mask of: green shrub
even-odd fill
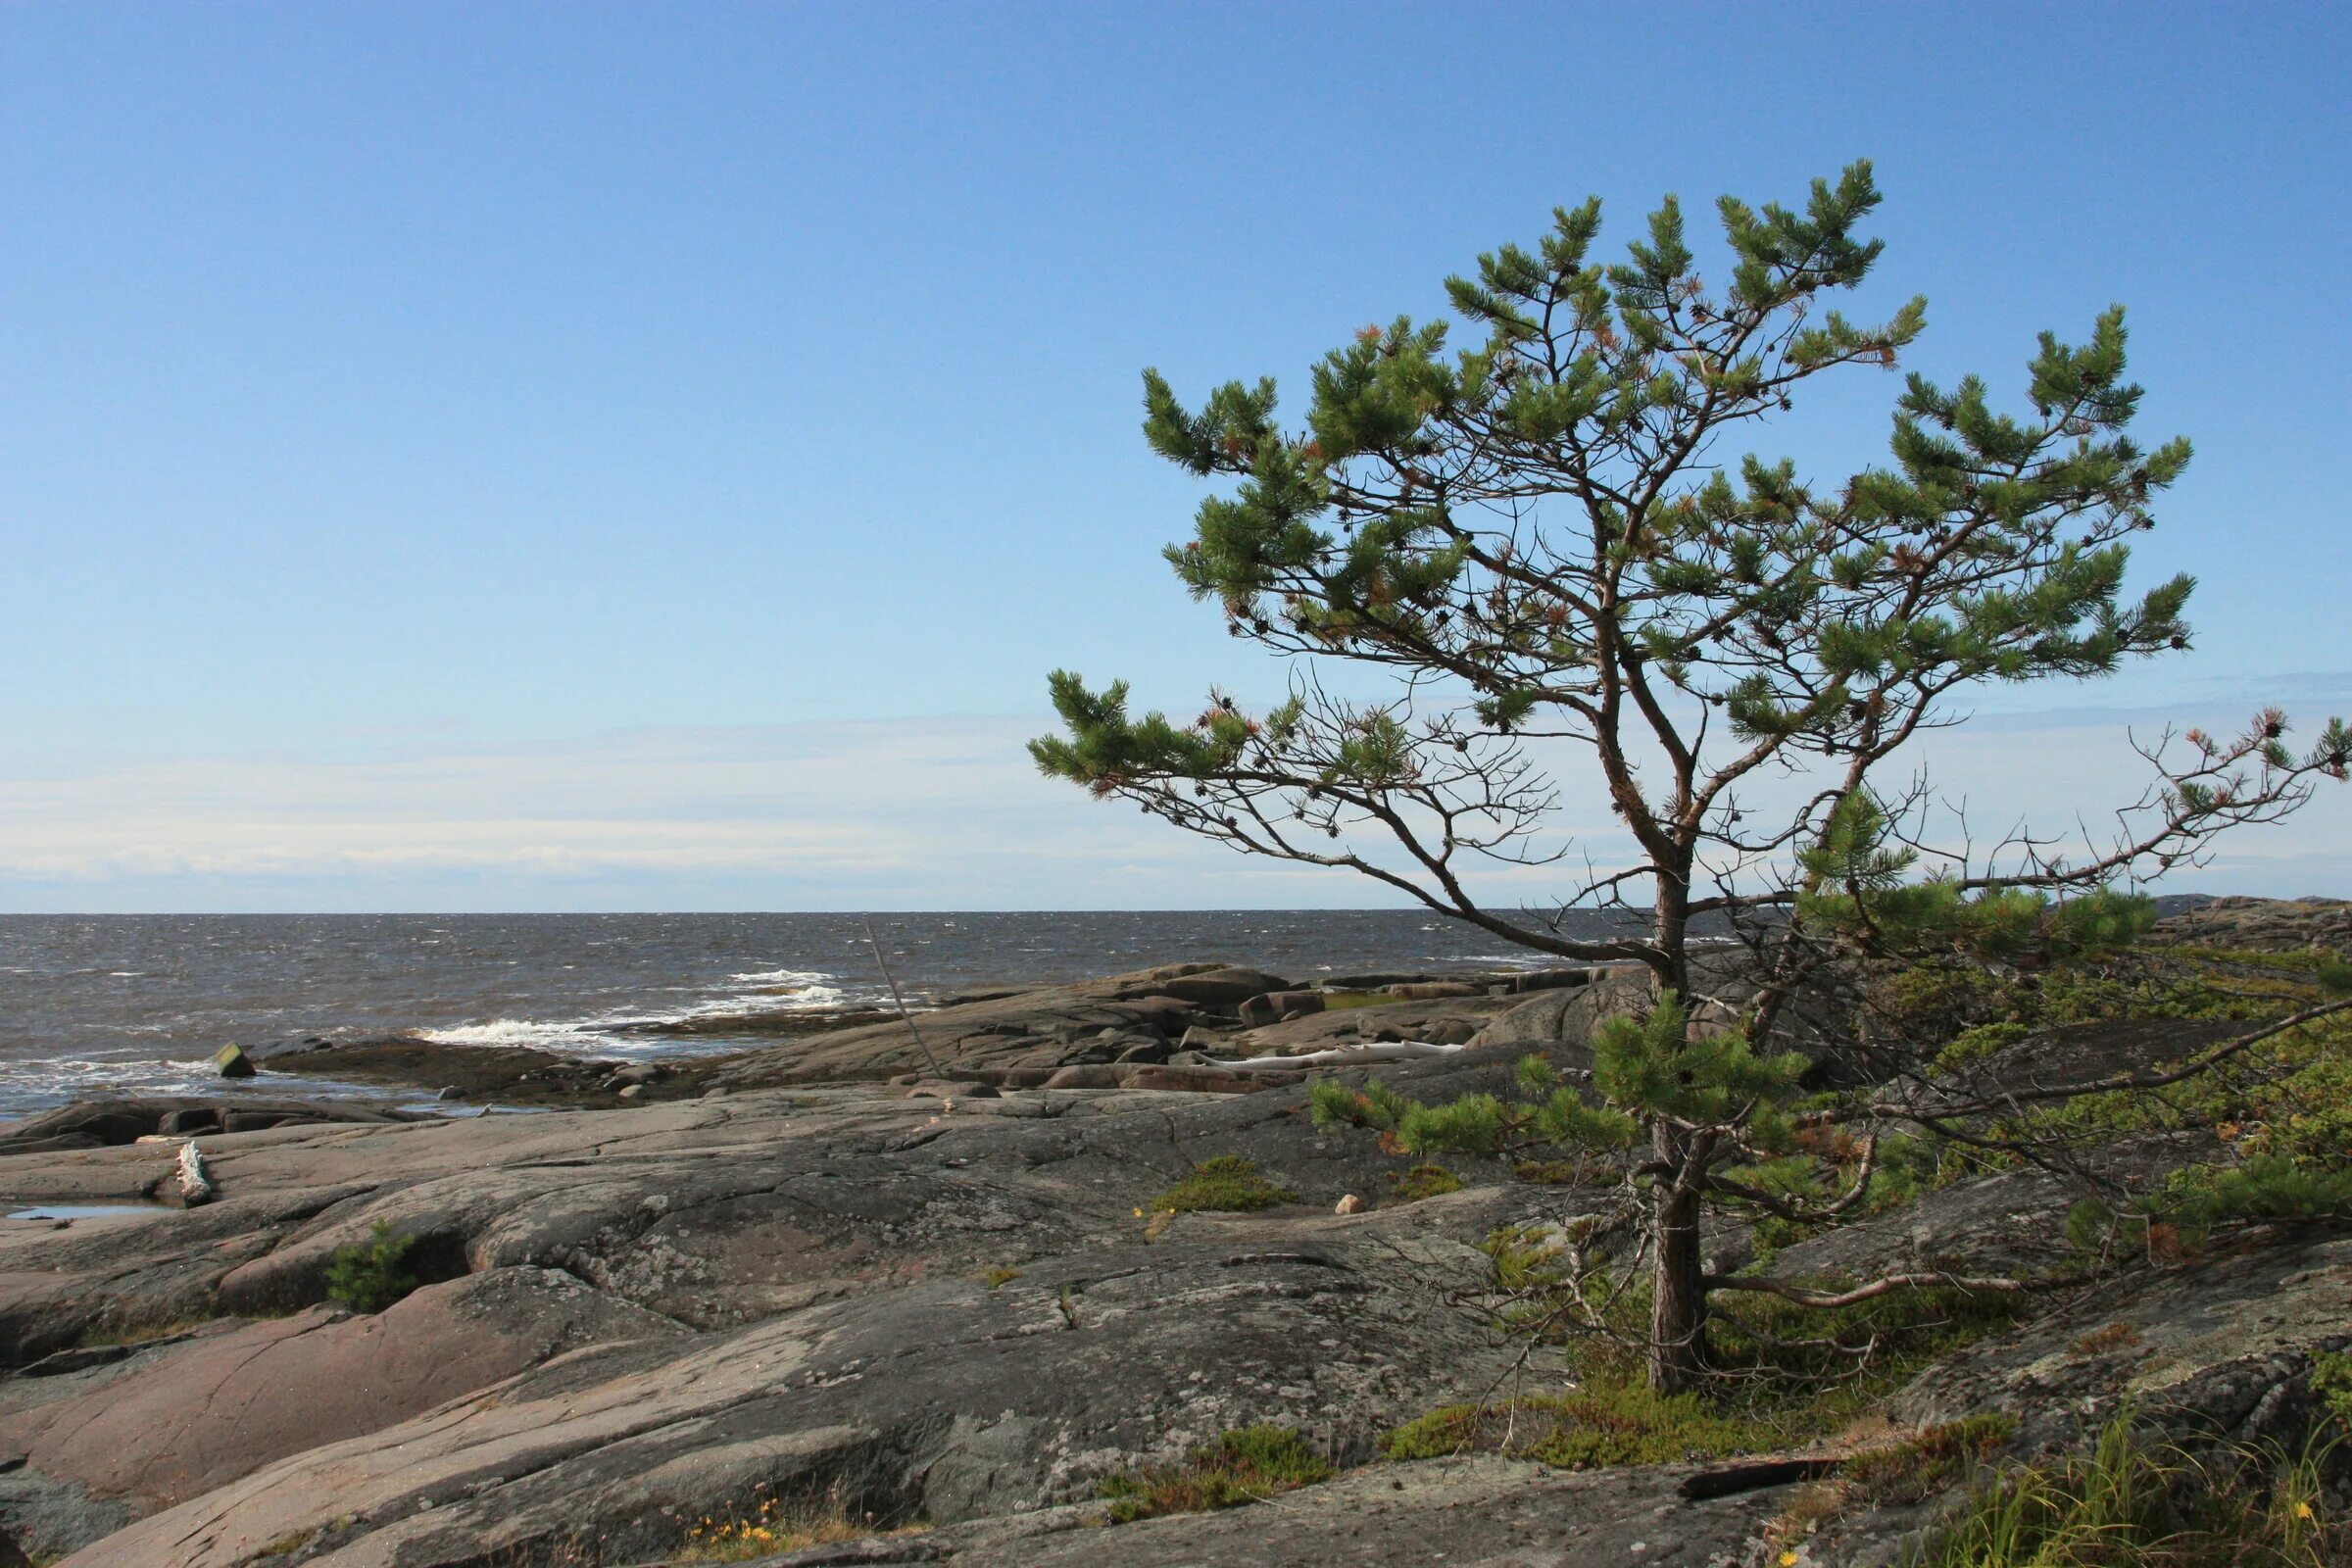
[[[1972,1028],[1958,1035],[1938,1053],[1932,1066],[1939,1073],[1953,1073],[1989,1058],[2008,1047],[2028,1038],[2033,1033],[2027,1025],[2016,1022],[1996,1022]]]
[[[1201,1211],[1247,1212],[1299,1200],[1298,1194],[1268,1182],[1253,1159],[1237,1155],[1221,1155],[1200,1162],[1184,1180],[1152,1199],[1149,1206],[1156,1212],[1165,1214]]]
[[[1111,1501],[1110,1516],[1120,1523],[1161,1514],[1207,1511],[1256,1501],[1279,1493],[1328,1480],[1335,1474],[1333,1467],[1309,1448],[1304,1439],[1291,1428],[1262,1424],[1222,1434],[1213,1444],[1193,1449],[1182,1463],[1114,1476],[1102,1483],[1101,1494]]]
[[[328,1299],[359,1313],[375,1313],[387,1308],[416,1289],[421,1283],[405,1264],[416,1239],[395,1237],[388,1222],[379,1220],[372,1224],[369,1243],[349,1245],[335,1250],[326,1273]]]
[[[2260,1155],[2234,1167],[2202,1166],[2179,1174],[2171,1191],[2184,1226],[2204,1230],[2228,1221],[2352,1219],[2352,1169],[2329,1171],[2310,1169],[2283,1155]]]
[[[1411,1103],[1387,1085],[1377,1082],[1367,1083],[1359,1090],[1333,1079],[1317,1079],[1310,1088],[1312,1118],[1316,1126],[1354,1125],[1385,1131],[1393,1129]]]
[[[2344,1431],[2344,1435],[2352,1435],[2352,1352],[2336,1351],[2320,1351],[2313,1356],[2310,1378],[2310,1386],[2331,1417]]]

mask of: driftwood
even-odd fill
[[[215,1185],[206,1171],[202,1154],[195,1140],[191,1139],[180,1148],[174,1175],[177,1200],[181,1206],[195,1206],[211,1200],[216,1194]]]
[[[1408,1059],[1452,1054],[1463,1051],[1465,1046],[1416,1042],[1394,1042],[1335,1049],[1284,1056],[1261,1056],[1234,1059],[1210,1058],[1208,1065],[1243,1070],[1267,1071],[1298,1070],[1320,1066],[1337,1066],[1395,1059]]]

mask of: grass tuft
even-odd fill
[[[1920,1568],[2327,1568],[2352,1559],[2352,1523],[2328,1512],[2314,1455],[2288,1465],[2266,1467],[2243,1453],[2222,1461],[2197,1461],[2172,1448],[2142,1444],[2122,1415],[2104,1427],[2090,1452],[2047,1464],[2017,1467],[1981,1481],[1964,1506],[1941,1526]]]
[[[1995,1412],[1974,1415],[1952,1423],[1929,1428],[1906,1442],[1856,1456],[1842,1466],[1842,1477],[1876,1502],[1908,1503],[1923,1501],[1967,1479],[1981,1465],[1992,1457],[2017,1427],[2009,1416]]]

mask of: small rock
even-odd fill
[[[705,1091],[701,1098],[708,1100],[725,1098],[729,1092],[725,1087],[713,1087]]]
[[[256,1076],[258,1069],[241,1045],[231,1042],[215,1054],[212,1060],[219,1076],[224,1079],[247,1079]]]
[[[1362,1199],[1357,1195],[1350,1193],[1340,1199],[1335,1206],[1334,1213],[1341,1215],[1348,1215],[1360,1212],[1365,1206]]]
[[[467,1093],[463,1087],[454,1085],[441,1088],[436,1095],[437,1100],[445,1102],[463,1101],[467,1098]]]
[[[618,1089],[618,1098],[625,1100],[633,1100],[641,1097],[644,1092],[644,1085],[637,1083],[630,1083]]]

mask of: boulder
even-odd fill
[[[1104,1090],[1122,1087],[1122,1069],[1112,1064],[1102,1063],[1066,1066],[1054,1071],[1040,1087],[1058,1090],[1075,1089]]]
[[[1124,1070],[1122,1087],[1137,1090],[1187,1093],[1245,1094],[1273,1087],[1275,1079],[1270,1075],[1240,1073],[1212,1066],[1211,1065],[1141,1065]]]
[[[2344,954],[2352,951],[2352,900],[2315,898],[2285,900],[2231,896],[2205,900],[2190,908],[2158,920],[2151,936],[2155,941],[2230,949],[2288,952],[2317,948]]]
[[[32,1116],[0,1131],[0,1155],[77,1148],[88,1149],[135,1144],[140,1138],[215,1129],[241,1132],[304,1123],[353,1123],[386,1125],[408,1119],[403,1113],[359,1103],[253,1098],[241,1095],[232,1098],[170,1097],[113,1098],[79,1102]]]
[[[1543,990],[1487,1024],[1474,1036],[1471,1045],[1564,1053],[1573,1057],[1589,1051],[1593,1030],[1608,1016],[1643,1011],[1653,1004],[1655,991],[1649,971],[1635,965],[1602,970],[1599,978],[1578,988]]]
[[[1508,990],[1513,994],[1526,994],[1583,986],[1590,983],[1602,971],[1588,967],[1554,968],[1529,970],[1513,975],[1508,982]]]
[[[1425,1001],[1485,996],[1485,984],[1465,981],[1436,981],[1395,984],[1385,988],[1386,994],[1401,1001]]]
[[[256,1076],[259,1069],[241,1046],[233,1042],[226,1045],[212,1057],[212,1063],[218,1075],[224,1079],[246,1079]]]
[[[1326,1001],[1320,992],[1305,990],[1288,990],[1268,993],[1249,999],[1240,1004],[1239,1016],[1246,1027],[1257,1027],[1291,1017],[1303,1016],[1324,1011]]]

